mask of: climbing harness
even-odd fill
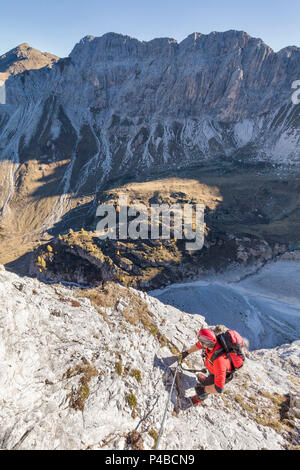
[[[176,367],[173,380],[170,391],[167,401],[163,417],[159,433],[158,438],[155,445],[155,450],[157,450],[159,445],[160,440],[162,435],[167,413],[169,402],[170,401],[174,386],[175,383],[178,370],[182,367],[181,365],[181,361],[180,358]]]

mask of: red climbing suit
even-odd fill
[[[221,393],[225,385],[226,378],[227,372],[232,370],[231,361],[227,357],[226,352],[219,357],[215,359],[212,364],[211,359],[214,353],[221,348],[220,342],[219,344],[218,340],[215,346],[210,352],[208,349],[204,349],[205,353],[205,366],[210,373],[214,375],[214,384],[217,391]],[[199,341],[196,344],[199,349],[203,349]]]

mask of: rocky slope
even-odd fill
[[[87,290],[69,289],[58,285],[48,286],[34,279],[22,278],[0,269],[0,295],[2,307],[0,317],[0,404],[0,441],[2,449],[99,449],[152,448],[158,433],[172,377],[176,351],[194,343],[197,329],[207,324],[202,316],[189,315],[135,290],[108,284],[105,289]],[[183,394],[192,395],[195,382],[194,376],[181,372],[172,397],[164,433],[160,443],[161,449],[289,449],[299,447],[299,383],[300,345],[295,343],[268,350],[261,350],[249,353],[246,364],[222,396],[211,396],[202,407],[182,411]],[[189,365],[201,368],[201,358],[195,354]]]
[[[97,232],[93,231],[87,231],[83,229],[75,232],[71,229],[67,233],[39,246],[23,260],[23,268],[25,272],[44,281],[67,282],[89,287],[98,285],[105,281],[116,281],[126,286],[130,286],[147,291],[165,286],[174,283],[202,278],[205,273],[226,273],[228,269],[247,269],[251,272],[259,269],[267,262],[287,251],[287,245],[276,243],[269,244],[265,241],[250,235],[240,237],[225,233],[215,231],[206,233],[205,245],[201,250],[193,251],[188,251],[185,246],[186,240],[173,239],[169,240],[99,240]],[[16,266],[13,262],[10,267]]]
[[[279,234],[284,243],[289,242],[293,233],[300,233],[295,226],[299,212],[299,106],[291,102],[291,83],[300,77],[299,48],[289,47],[276,53],[261,40],[239,31],[206,34],[194,33],[178,44],[174,39],[163,38],[143,43],[127,36],[109,33],[99,38],[88,36],[75,46],[69,57],[55,62],[53,66],[10,75],[6,82],[7,105],[0,105],[1,211],[1,234],[14,233],[14,238],[6,235],[5,248],[1,250],[2,263],[11,261],[30,249],[39,238],[54,227],[61,231],[74,222],[88,224],[94,216],[97,202],[105,189],[135,181],[172,176],[188,178],[195,174],[199,181],[211,185],[221,185],[223,201],[217,217],[221,224],[228,223],[228,211],[234,214],[232,232],[252,233],[254,229],[268,242],[266,235]],[[256,187],[249,196],[249,177]],[[266,228],[271,220],[276,227]],[[21,240],[16,249],[15,239]],[[293,246],[300,241],[296,236]]]
[[[195,171],[184,178],[165,178],[116,186],[102,193],[98,203],[104,202],[113,205],[118,209],[118,199],[126,197],[129,205],[142,203],[149,208],[150,204],[201,204],[205,205],[204,246],[201,250],[186,250],[186,239],[174,239],[168,240],[150,239],[151,223],[149,218],[148,225],[149,240],[100,240],[95,229],[97,221],[91,217],[90,231],[83,229],[84,223],[83,216],[74,219],[67,217],[50,232],[56,237],[50,242],[42,243],[31,254],[23,260],[24,271],[41,279],[68,281],[83,285],[94,285],[104,280],[113,280],[145,290],[155,289],[173,283],[201,278],[203,274],[211,271],[224,272],[228,267],[257,269],[270,260],[290,251],[293,247],[298,246],[298,237],[300,221],[296,207],[299,203],[298,182],[289,178],[288,195],[285,191],[285,181],[273,180],[267,171],[253,182],[251,194],[247,185],[248,179],[244,173],[236,174],[230,173],[227,177],[215,175],[215,170],[206,168],[202,173],[209,172],[204,182]],[[73,222],[72,229],[68,230],[68,224]],[[268,191],[264,185],[268,185]]]

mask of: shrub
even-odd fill
[[[46,262],[43,257],[39,256],[38,256],[37,260],[37,264],[40,268],[45,269],[46,269]],[[41,270],[40,271],[41,273]]]
[[[132,393],[131,393],[126,396],[126,400],[129,406],[133,409],[135,409],[137,405],[137,400],[136,396]]]
[[[131,373],[130,371],[130,376],[135,378],[139,384],[141,381],[141,374],[140,370],[136,369],[132,369]]]
[[[170,351],[173,353],[171,354],[177,355],[179,352],[178,348],[174,345],[173,344],[169,344],[168,346]]]
[[[141,434],[136,430],[135,430],[128,434],[127,439],[127,445],[130,445],[131,449],[134,450],[144,450],[144,442]]]
[[[92,378],[98,375],[97,369],[86,361],[86,363],[77,365],[75,369],[68,369],[65,375],[68,378],[72,377],[76,375],[82,374],[80,381],[80,385],[78,389],[71,392],[70,397],[69,406],[77,411],[84,411],[85,402],[89,396],[90,392],[89,386],[88,384]]]
[[[151,437],[153,438],[154,442],[153,449],[155,448],[158,438],[159,435],[158,435],[157,431],[153,430],[155,429],[150,429],[148,432]]]
[[[236,394],[235,397],[236,402],[239,403],[240,406],[245,410],[249,412],[253,412],[253,408],[246,403],[245,402],[241,396],[242,395]]]
[[[115,369],[118,375],[121,376],[122,374],[122,362],[121,360],[115,363]]]

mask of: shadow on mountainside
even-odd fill
[[[187,396],[196,394],[194,390],[198,383],[196,377],[188,375],[184,371],[179,368],[177,371],[173,392],[170,398],[172,404],[173,404],[175,412],[189,408],[191,404]],[[153,367],[161,369],[164,373],[163,377],[163,381],[166,391],[170,392],[177,364],[178,364],[178,357],[174,356],[159,358],[156,354],[153,363]]]
[[[124,241],[124,252],[125,262],[136,266],[136,271],[157,267],[149,277],[150,282],[133,282],[134,286],[144,289],[154,289],[172,282],[177,282],[194,277],[200,276],[203,271],[208,269],[221,270],[225,268],[231,263],[237,261],[238,253],[243,247],[237,240],[242,238],[248,253],[258,251],[261,239],[267,240],[272,250],[276,244],[282,244],[282,250],[299,246],[300,220],[300,174],[280,171],[267,164],[245,164],[229,161],[219,161],[212,164],[200,164],[187,168],[164,170],[159,175],[153,174],[130,178],[130,182],[126,182],[127,178],[110,180],[105,185],[104,191],[97,192],[93,201],[81,203],[67,211],[53,227],[48,230],[48,235],[54,237],[68,232],[71,227],[74,232],[83,228],[94,232],[96,225],[96,202],[117,201],[120,194],[146,204],[166,202],[202,203],[206,206],[205,221],[208,231],[204,248],[197,252],[188,252],[185,248],[185,240],[177,240],[175,248],[165,248],[169,258],[161,263],[154,256],[153,244],[151,240]],[[124,270],[123,258],[115,255],[118,250],[116,241],[111,240],[100,246],[104,254],[112,259],[118,269]],[[18,265],[24,261],[22,257],[12,260],[7,266],[18,271]],[[152,257],[148,264],[142,257],[143,250]],[[248,257],[250,261],[257,261],[259,254]],[[67,279],[71,280],[72,266]],[[78,264],[83,259],[79,255]],[[98,246],[95,238],[92,242]],[[177,257],[173,256],[175,249]],[[132,278],[138,277],[136,273]]]

